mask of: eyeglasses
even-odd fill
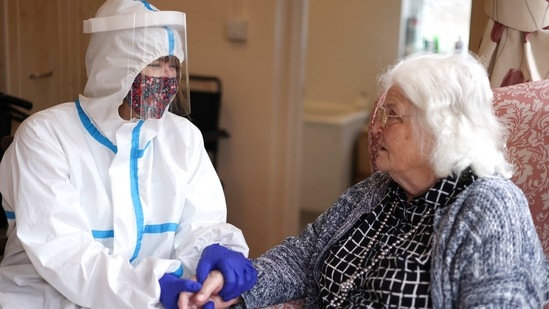
[[[401,122],[402,122],[402,118],[405,117],[412,116],[410,115],[394,115],[388,114],[386,109],[385,106],[383,106],[379,108],[378,112],[379,118],[381,122],[382,127],[385,128],[389,120],[392,119],[398,120]]]

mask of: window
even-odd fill
[[[417,52],[426,50],[441,53],[449,53],[458,52],[467,49],[469,38],[470,21],[471,11],[471,0],[403,0],[402,14],[403,18],[403,41],[400,54],[405,56]]]

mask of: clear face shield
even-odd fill
[[[186,41],[186,27],[185,14],[181,12],[167,11],[149,11],[116,16],[101,17],[89,19],[84,22],[84,32],[91,33],[109,31],[117,31],[121,34],[114,44],[124,44],[123,50],[128,53],[128,60],[126,66],[127,72],[126,76],[135,76],[134,79],[128,78],[123,89],[129,89],[123,100],[122,113],[124,118],[139,120],[158,119],[168,110],[178,115],[185,116],[190,113],[190,101]],[[152,60],[143,67],[142,62],[146,59]],[[141,70],[135,75],[136,68],[140,68]]]

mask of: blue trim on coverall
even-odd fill
[[[159,234],[163,233],[174,232],[177,230],[178,224],[176,223],[164,223],[162,224],[157,224],[145,225],[143,233],[146,234]],[[114,237],[114,230],[92,230],[92,234],[94,238],[101,239],[111,238]]]
[[[143,155],[143,150],[139,149],[139,140],[141,128],[145,121],[140,120],[132,131],[132,135],[130,157],[130,172],[131,194],[133,203],[136,222],[136,231],[137,237],[136,246],[132,257],[129,262],[131,262],[136,259],[140,250],[143,236],[144,226],[144,220],[143,209],[139,193],[138,159],[140,159]]]
[[[95,139],[101,144],[110,149],[113,153],[117,154],[117,146],[112,143],[109,139],[99,132],[99,131],[93,124],[90,119],[84,111],[81,106],[78,98],[75,102],[78,112],[79,117],[83,125],[90,135]]]

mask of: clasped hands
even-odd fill
[[[171,274],[165,274],[159,281],[161,289],[160,301],[166,309],[207,308],[205,309],[222,308],[227,307],[238,302],[238,297],[244,292],[252,288],[257,279],[257,272],[250,261],[242,253],[231,250],[217,244],[212,244],[204,249],[197,267],[196,280],[179,278]]]

